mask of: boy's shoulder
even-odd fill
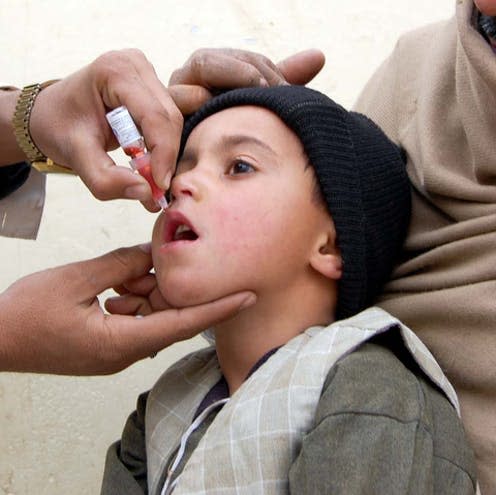
[[[320,425],[329,417],[362,416],[366,421],[387,418],[387,422],[403,425],[404,429],[423,429],[427,440],[432,443],[432,455],[442,463],[458,467],[475,480],[475,470],[473,454],[466,440],[462,424],[457,412],[443,391],[427,376],[405,348],[400,335],[396,332],[389,332],[374,338],[340,360],[328,373],[316,412],[315,422]],[[407,450],[412,445],[404,445]]]
[[[398,332],[388,332],[365,343],[341,359],[328,373],[316,411],[313,428],[302,440],[301,449],[289,472],[291,491],[297,493],[378,493],[392,495],[399,493],[449,495],[454,494],[474,495],[476,491],[475,465],[472,453],[465,439],[463,429],[455,408],[445,395],[422,371],[415,361],[406,354]]]
[[[328,373],[323,389],[323,397],[331,387],[334,391],[329,406],[329,413],[350,412],[369,414],[387,414],[402,421],[429,420],[425,416],[428,412],[427,404],[435,397],[437,406],[439,396],[444,407],[449,408],[449,415],[457,419],[457,413],[443,392],[427,377],[405,348],[397,332],[390,332],[378,336],[365,343],[341,359]],[[338,394],[342,390],[344,394]]]

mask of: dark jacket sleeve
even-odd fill
[[[0,167],[0,199],[2,199],[10,194],[20,187],[27,179],[29,175],[31,167],[28,163],[19,163]]]
[[[122,435],[121,440],[111,445],[107,452],[101,492],[102,495],[142,495],[148,493],[147,482],[146,448],[145,439],[145,414],[148,391],[138,397],[137,408],[129,417],[125,425]]]
[[[409,370],[391,351],[375,344],[365,344],[362,348],[341,360],[328,374],[318,406],[314,428],[304,437],[300,452],[290,471],[290,493],[297,494],[368,495],[372,494],[391,495],[473,495],[475,491],[475,469],[472,454],[465,440],[463,429],[455,410],[444,395],[428,379]]]

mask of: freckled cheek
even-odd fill
[[[215,223],[215,231],[217,239],[221,244],[219,247],[222,251],[228,253],[242,250],[247,254],[262,244],[265,244],[270,238],[271,233],[277,224],[272,207],[265,207],[258,202],[254,201],[247,203],[237,197],[227,204],[225,203],[214,208],[211,217]]]

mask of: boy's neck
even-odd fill
[[[228,321],[216,326],[215,331],[217,354],[222,371],[227,381],[231,395],[239,388],[248,375],[253,366],[269,351],[285,344],[308,328],[315,325],[329,325],[333,320],[335,301],[332,295],[336,289],[327,280],[318,283],[304,284],[299,284],[292,289],[288,288],[279,294],[263,295],[257,294],[257,303]]]

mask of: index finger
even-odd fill
[[[281,61],[277,65],[280,71],[284,77],[290,84],[301,85],[307,84],[310,81],[320,72],[325,63],[325,56],[322,51],[315,49],[309,49],[292,55]]]
[[[176,164],[183,122],[183,116],[168,93],[165,106],[153,95],[141,79],[137,80],[126,78],[115,84],[114,91],[117,99],[112,103],[116,106],[123,105],[127,107],[135,122],[142,132],[148,150],[151,154],[151,162],[153,178],[158,186],[163,189],[167,189]]]
[[[104,103],[107,107],[112,109],[122,105],[126,106],[144,136],[147,147],[151,154],[151,162],[153,178],[159,187],[165,189],[169,186],[168,181],[174,170],[177,157],[183,121],[182,115],[167,90],[159,81],[152,66],[144,57],[135,56],[135,51],[127,51],[131,53],[119,53],[114,57],[112,70],[107,73],[101,68],[97,69],[103,72],[99,89]]]
[[[143,128],[144,123],[137,122],[142,129],[147,146],[152,155],[151,157],[152,175],[158,186],[165,190],[169,188],[171,178],[175,168],[183,123],[182,111],[168,89],[159,79],[153,66],[140,50],[130,49],[132,62],[143,83],[149,90],[152,95],[159,100],[168,119],[167,125],[169,129],[166,134],[152,124],[147,129]],[[149,208],[146,204],[144,206],[151,211],[157,211]],[[164,166],[163,160],[168,160]],[[168,150],[171,153],[169,157]]]
[[[183,115],[190,115],[200,108],[205,102],[212,98],[212,94],[205,88],[199,85],[188,85],[183,84],[179,85],[168,86],[169,92],[175,103]]]
[[[228,89],[249,86],[258,86],[262,84],[265,79],[259,68],[250,62],[238,59],[232,55],[227,50],[223,51],[206,50],[196,55],[183,67],[173,72],[168,85],[177,85],[182,84],[203,86],[208,89]]]
[[[170,309],[154,313],[140,318],[118,315],[107,315],[107,321],[113,330],[113,340],[116,351],[123,355],[127,355],[128,359],[134,361],[149,356],[176,342],[188,339],[218,322],[224,320],[255,303],[256,297],[252,292],[244,292],[222,298],[216,301],[192,307],[180,309]]]
[[[148,273],[152,265],[151,253],[143,245],[126,248],[120,248],[93,259],[79,262],[72,264],[73,271],[73,281],[79,282],[79,293],[82,299],[91,301],[99,294],[105,290],[112,287],[121,285],[128,280],[135,279]]]

